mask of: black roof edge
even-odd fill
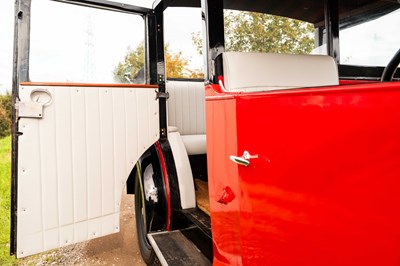
[[[116,11],[128,13],[133,13],[141,15],[145,15],[149,13],[151,9],[143,7],[127,4],[104,0],[51,0],[53,1],[65,3],[78,5],[82,6],[93,7],[107,10],[111,10]]]

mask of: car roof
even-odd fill
[[[318,26],[324,24],[324,0],[282,0],[278,1],[274,0],[254,0],[250,1],[242,0],[224,0],[224,8],[227,9],[247,11],[265,13],[275,15],[283,16],[309,22]],[[369,20],[390,12],[399,8],[400,4],[397,0],[339,0],[339,7],[340,21],[346,21],[350,16],[354,22],[355,17],[359,20]],[[200,7],[200,0],[164,0],[165,6]]]

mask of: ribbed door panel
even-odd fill
[[[18,187],[17,256],[22,257],[51,249],[113,233],[119,231],[119,217],[121,194],[127,178],[137,160],[159,137],[159,124],[158,103],[155,99],[154,90],[145,88],[69,87],[47,87],[25,86],[20,88],[20,101],[25,102],[31,101],[31,92],[35,90],[46,90],[52,95],[52,103],[44,107],[43,119],[21,118],[19,122],[19,131],[23,134],[19,137],[18,162]]]
[[[168,112],[168,126],[176,126],[181,135],[194,135],[205,134],[206,131],[205,126],[205,101],[204,82],[167,81],[166,86],[170,96],[167,102]]]

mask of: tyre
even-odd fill
[[[138,241],[139,247],[142,257],[146,264],[151,265],[158,265],[157,261],[156,256],[153,249],[150,244],[147,238],[148,228],[149,224],[147,215],[146,214],[146,210],[145,195],[142,181],[138,173],[136,173],[135,188],[135,215],[137,234]],[[152,165],[146,166],[148,167]],[[149,169],[145,169],[148,171]]]

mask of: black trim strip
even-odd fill
[[[338,65],[338,67],[339,75],[340,79],[344,79],[365,80],[375,80],[379,81],[381,77],[384,70],[384,67],[372,66],[365,66],[343,65]],[[394,80],[396,80],[400,79],[400,72],[398,69],[394,76]]]
[[[12,117],[11,115],[12,123],[12,157],[11,170],[12,174],[11,185],[11,202],[10,215],[11,219],[10,232],[10,255],[15,255],[17,250],[17,232],[18,190],[18,135],[19,137],[17,115],[15,105],[19,96],[19,84],[22,82],[29,81],[29,64],[30,26],[31,0],[15,0],[14,45],[13,70],[12,95]]]
[[[339,39],[339,5],[338,0],[325,0],[324,9],[325,7],[325,24],[327,40],[327,51],[330,56],[334,58],[338,64],[340,60]]]
[[[218,80],[216,76],[213,68],[216,57],[223,52],[225,48],[224,31],[224,17],[223,13],[224,7],[223,0],[201,0],[202,13],[203,25],[203,46],[204,55],[206,63],[205,68],[206,73],[205,78],[208,81],[212,83],[218,84]]]
[[[203,82],[206,80],[199,78],[201,79],[197,78],[168,78],[167,76],[167,81],[175,81],[190,82]]]
[[[157,63],[156,67],[157,71],[157,83],[159,87],[158,92],[162,93],[166,93],[165,82],[166,82],[165,77],[166,73],[165,68],[164,41],[164,26],[163,11],[157,7],[155,11],[155,29],[156,43],[157,55],[156,53]],[[167,129],[167,115],[166,98],[159,98],[159,111],[160,133],[160,140],[167,139],[168,134]]]

